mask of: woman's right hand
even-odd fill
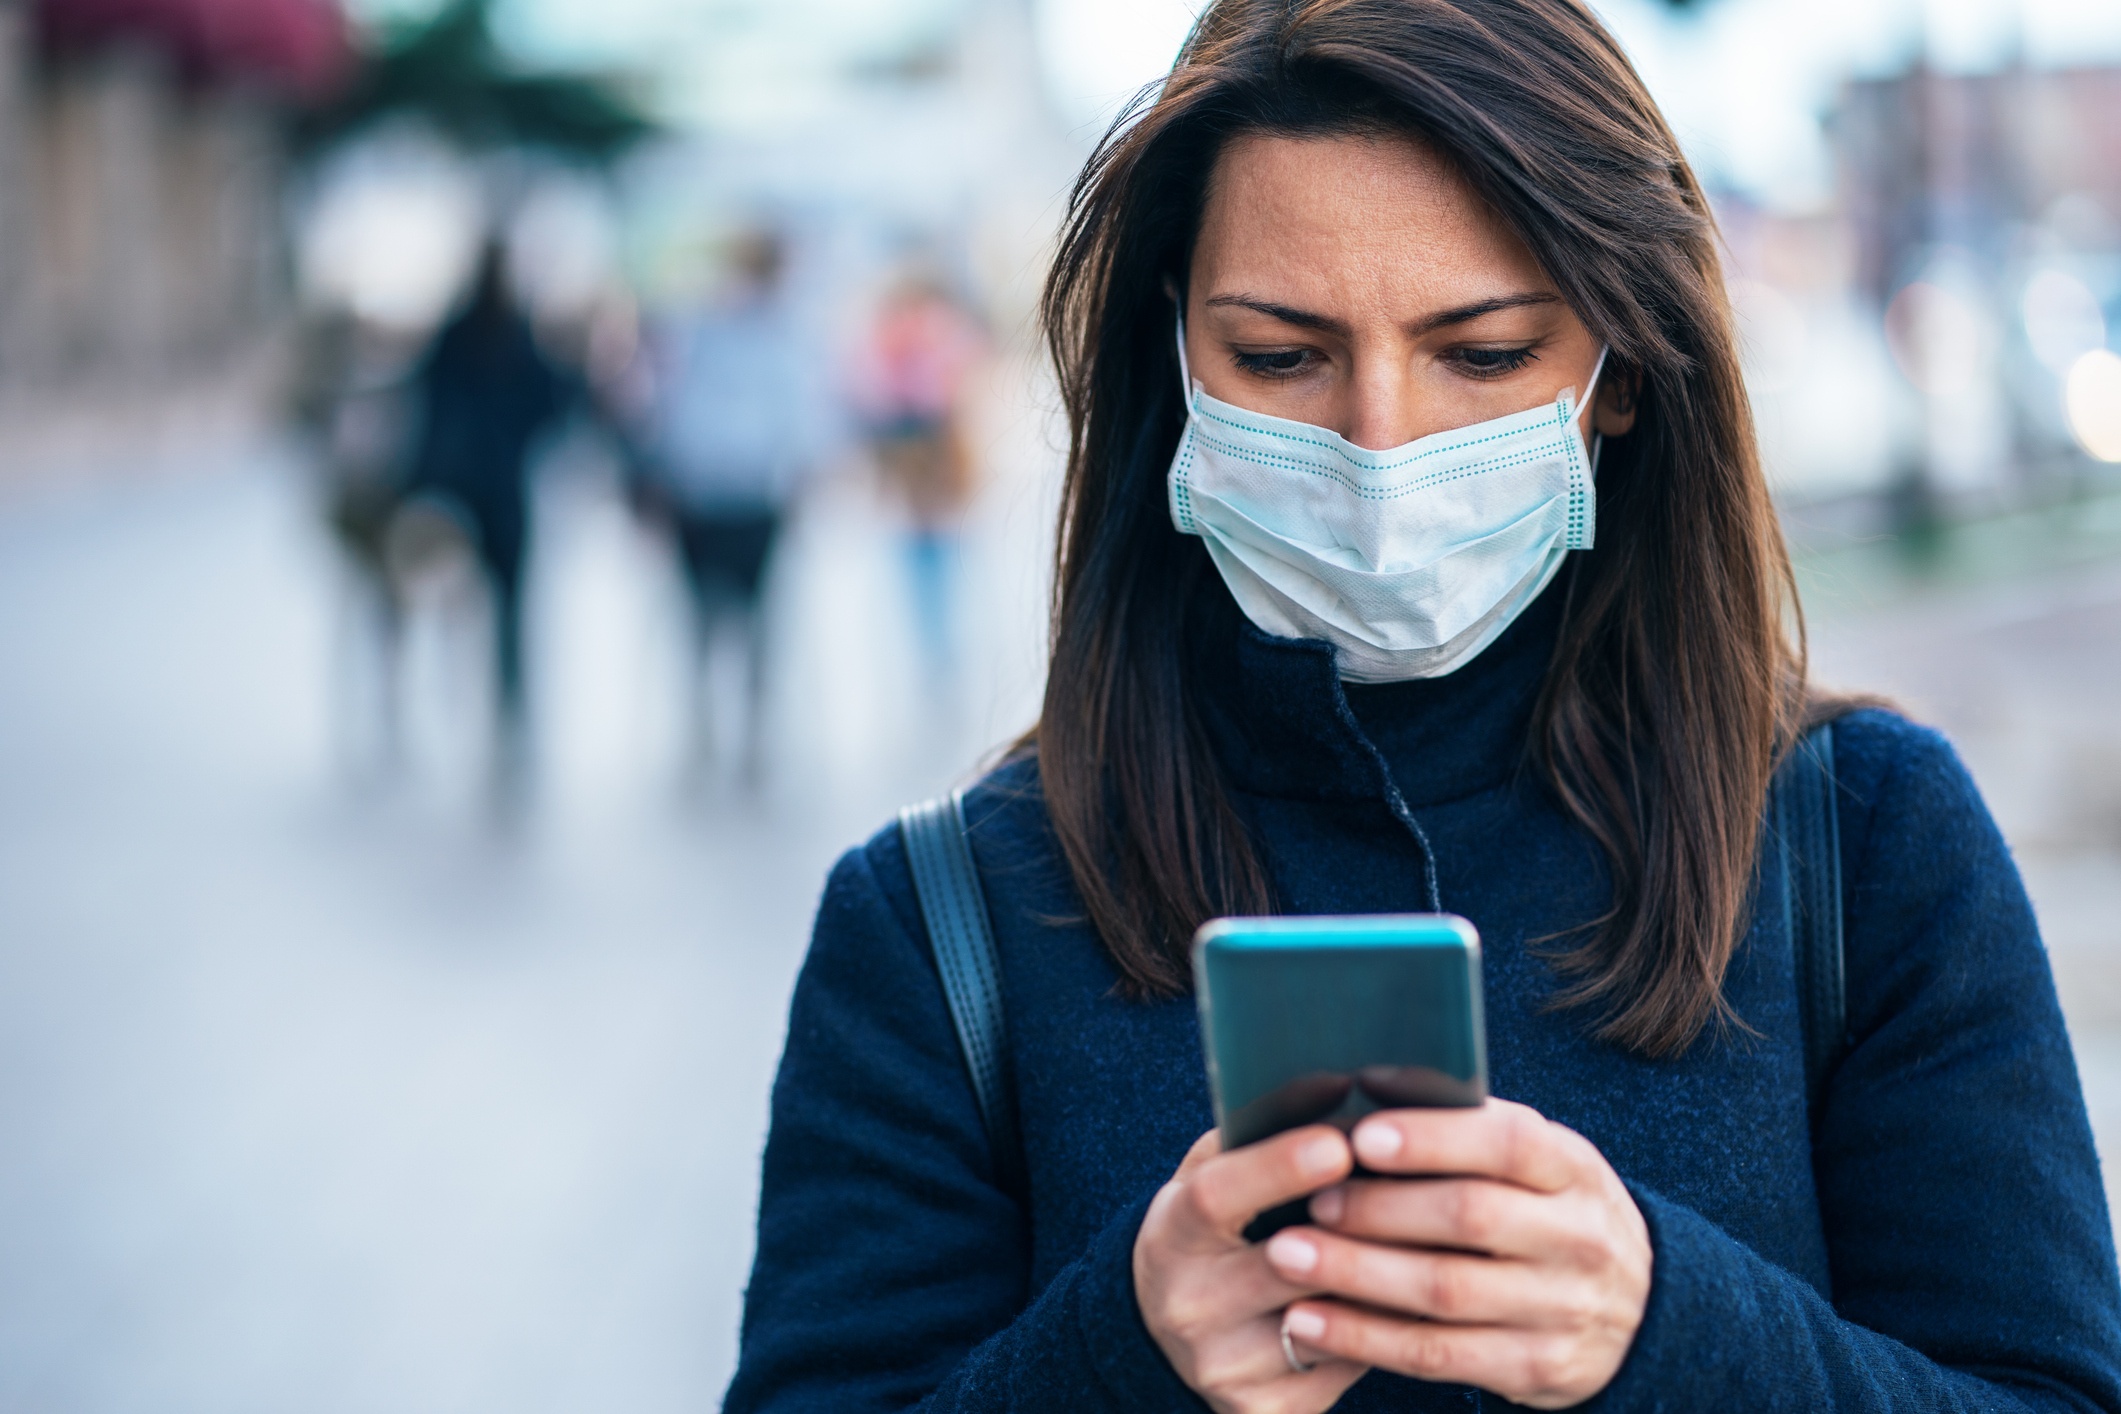
[[[1282,1313],[1290,1303],[1316,1292],[1284,1281],[1267,1263],[1263,1246],[1248,1242],[1242,1232],[1258,1213],[1332,1186],[1350,1174],[1353,1158],[1345,1135],[1324,1125],[1294,1130],[1226,1154],[1214,1129],[1202,1136],[1148,1209],[1132,1253],[1137,1300],[1149,1331],[1183,1380],[1221,1414],[1310,1414],[1328,1409],[1367,1369],[1297,1346],[1297,1358],[1317,1365],[1303,1374],[1291,1369],[1282,1341]]]

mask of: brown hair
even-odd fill
[[[1203,546],[1170,525],[1162,482],[1183,423],[1168,290],[1182,289],[1213,163],[1234,135],[1406,134],[1449,159],[1530,250],[1640,391],[1637,426],[1602,452],[1597,543],[1555,587],[1568,597],[1527,749],[1564,808],[1604,850],[1613,880],[1613,906],[1554,957],[1567,982],[1560,1003],[1590,1008],[1604,1037],[1649,1056],[1681,1052],[1711,1020],[1729,1018],[1721,983],[1747,916],[1766,784],[1802,707],[1803,649],[1787,555],[1765,490],[1707,203],[1672,134],[1617,44],[1575,0],[1217,0],[1202,18],[1160,94],[1117,122],[1079,177],[1042,310],[1072,432],[1059,538],[1050,672],[1036,744],[1048,813],[1086,909],[1134,995],[1176,995],[1188,987],[1187,943],[1195,926],[1216,914],[1272,911],[1266,875],[1202,731],[1180,644],[1186,617],[1216,585]]]

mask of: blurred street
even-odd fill
[[[0,1409],[197,1411],[696,1410],[714,1407],[731,1367],[770,1082],[789,990],[825,870],[902,804],[943,787],[1035,711],[1044,549],[1004,492],[975,518],[985,618],[969,626],[984,669],[955,708],[915,696],[894,563],[858,488],[825,494],[791,534],[776,701],[806,750],[778,755],[756,794],[725,778],[684,785],[670,680],[682,660],[679,605],[616,499],[589,470],[553,478],[533,591],[546,607],[534,662],[566,663],[536,704],[552,756],[520,821],[490,821],[472,773],[432,758],[395,785],[352,779],[335,763],[332,670],[340,589],[301,468],[267,446],[213,465],[8,503],[0,522],[0,1134]],[[986,647],[1005,627],[1021,639],[1014,653]]]

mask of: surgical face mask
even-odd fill
[[[1550,405],[1438,434],[1384,452],[1362,449],[1330,430],[1237,408],[1208,396],[1186,368],[1182,323],[1179,354],[1189,416],[1167,478],[1171,512],[1179,531],[1200,536],[1241,610],[1263,631],[1283,637],[1324,639],[1335,647],[1340,677],[1366,683],[1444,676],[1462,666],[1494,641],[1552,580],[1568,550],[1592,547],[1595,522],[1593,463],[1577,430],[1582,404],[1567,389]],[[1606,356],[1603,350],[1589,382],[1594,390]]]

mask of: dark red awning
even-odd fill
[[[172,58],[187,76],[202,80],[249,78],[310,98],[329,93],[347,73],[353,57],[345,20],[335,0],[34,0],[41,41],[56,50],[77,51],[127,39],[151,44]]]

